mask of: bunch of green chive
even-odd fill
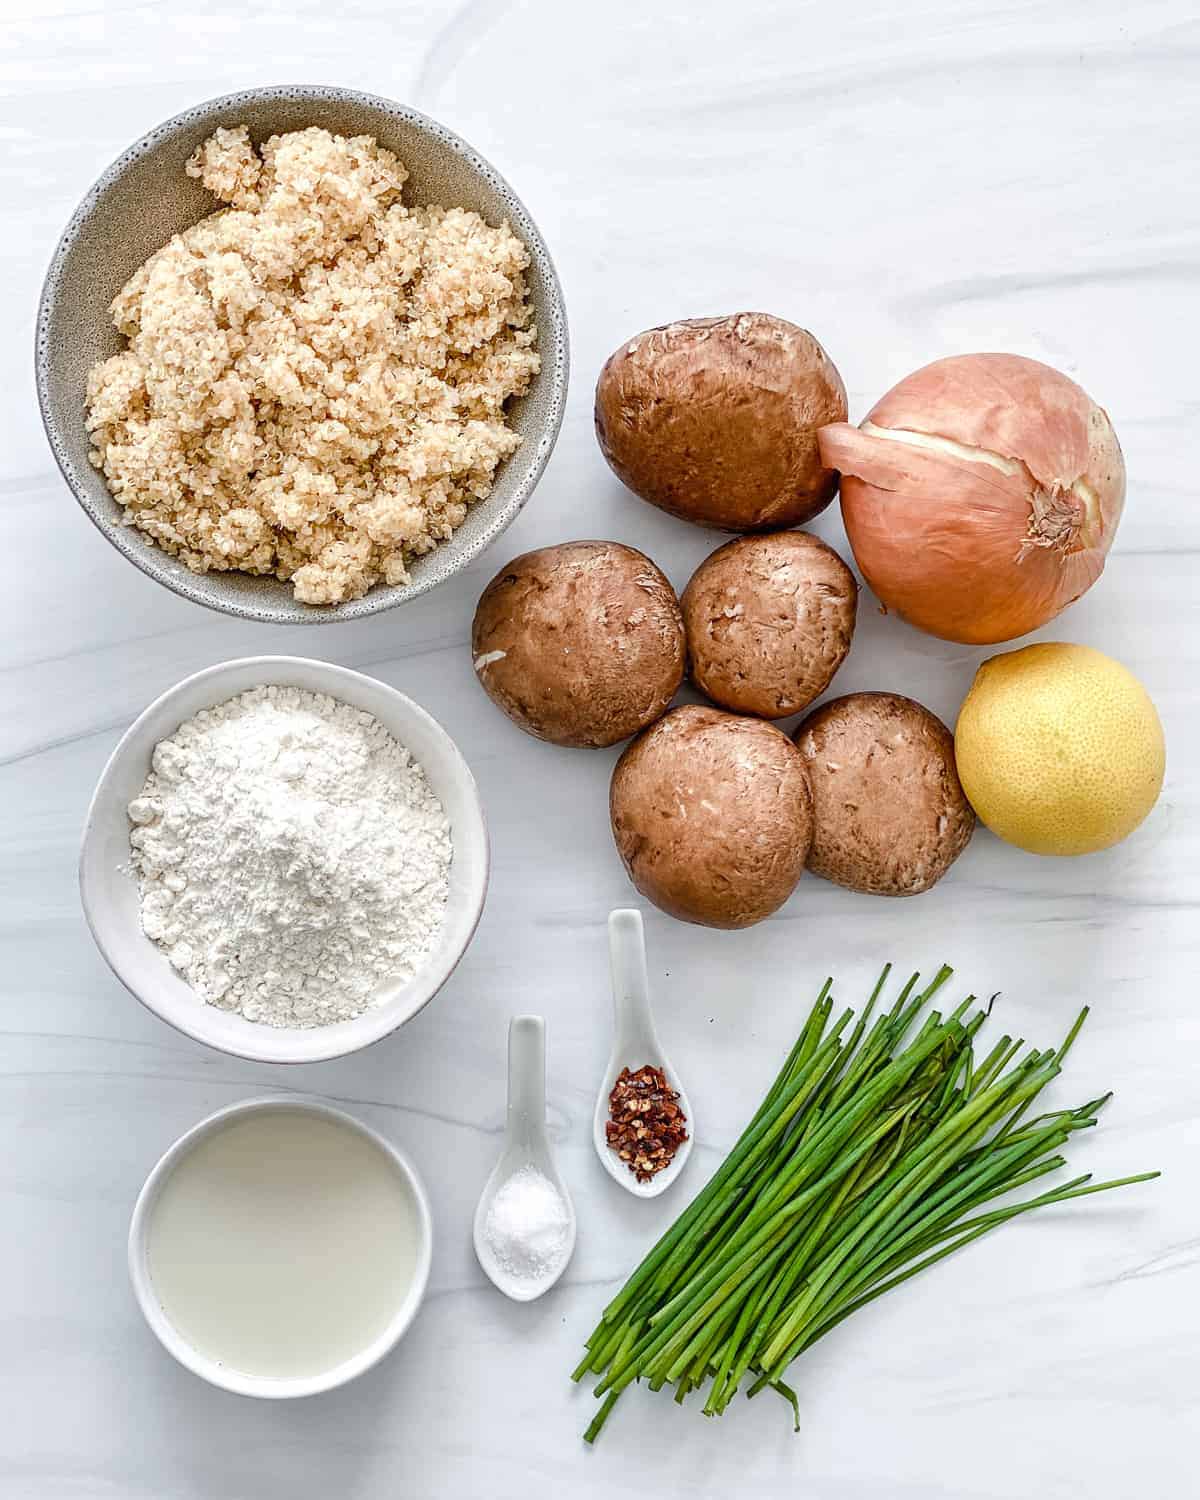
[[[887,967],[858,1019],[850,1008],[833,1019],[832,981],[827,980],[787,1061],[747,1129],[715,1175],[651,1250],[604,1313],[572,1378],[600,1375],[594,1394],[603,1401],[584,1438],[594,1442],[623,1389],[641,1379],[654,1391],[671,1384],[677,1403],[707,1385],[704,1414],[722,1414],[747,1376],[750,1397],[769,1387],[788,1399],[799,1427],[798,1398],[782,1377],[793,1360],[848,1315],[991,1229],[1029,1210],[1157,1177],[1156,1171],[1100,1183],[1082,1175],[1031,1197],[994,1206],[996,1199],[1066,1165],[1059,1150],[1074,1131],[1092,1126],[1110,1095],[1028,1118],[1034,1100],[1059,1073],[1088,1012],[1083,1009],[1060,1048],[1021,1054],[1025,1042],[1005,1036],[978,1062],[973,1042],[988,1013],[969,997],[947,1016],[925,1007],[953,972],[944,966],[923,991],[913,974],[889,1010],[874,1014],[891,967]]]

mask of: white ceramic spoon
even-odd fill
[[[508,1037],[508,1084],[506,1137],[503,1151],[483,1190],[474,1217],[474,1244],[477,1257],[486,1275],[501,1292],[516,1301],[533,1301],[555,1284],[571,1259],[576,1241],[576,1218],[569,1192],[554,1162],[545,1130],[545,1022],[541,1016],[527,1015],[511,1019]],[[497,1192],[517,1171],[531,1166],[549,1180],[563,1200],[569,1222],[566,1246],[559,1262],[538,1280],[515,1276],[498,1262],[486,1238],[488,1211]]]
[[[688,1097],[657,1036],[651,1012],[642,915],[637,909],[616,909],[609,916],[609,949],[614,1009],[615,1035],[611,1058],[597,1097],[593,1128],[594,1147],[602,1163],[612,1177],[635,1196],[652,1199],[666,1190],[678,1177],[691,1154],[695,1123]],[[679,1105],[687,1120],[688,1137],[678,1149],[670,1165],[643,1184],[607,1144],[606,1133],[610,1094],[623,1067],[635,1070],[646,1065],[656,1066],[665,1074],[670,1087],[679,1093]]]

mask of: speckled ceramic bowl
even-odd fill
[[[250,90],[208,101],[162,124],[124,152],[84,197],[60,240],[45,280],[36,329],[36,378],[43,421],[58,464],[82,508],[111,543],[144,572],[188,599],[235,616],[281,623],[323,623],[371,615],[423,594],[471,562],[505,529],[528,499],[551,453],[562,420],[568,376],[568,339],[562,293],[546,246],[528,211],[502,177],[466,143],[438,123],[398,103],[336,87],[286,86]],[[533,257],[528,276],[543,367],[528,393],[510,406],[512,423],[525,442],[500,468],[491,495],[473,507],[453,538],[413,564],[407,586],[377,586],[362,598],[333,608],[298,604],[286,583],[234,573],[196,574],[152,545],[138,530],[125,526],[104,479],[89,463],[83,406],[87,371],[123,346],[107,312],[112,299],[143,260],[175,234],[214,210],[213,198],[183,171],[188,157],[218,126],[248,125],[254,140],[315,124],[343,134],[370,134],[399,155],[410,171],[405,201],[470,207],[494,223],[506,218]]]

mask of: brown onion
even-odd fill
[[[975,644],[1009,641],[1045,624],[1082,595],[1099,577],[1122,511],[1125,483],[1122,452],[1108,416],[1069,377],[1034,360],[1006,354],[977,354],[942,359],[905,378],[880,400],[859,429],[842,422],[824,427],[818,435],[822,460],[842,473],[841,502],[847,534],[863,576],[881,601],[915,626],[944,639]]]

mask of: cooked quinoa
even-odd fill
[[[199,148],[185,168],[226,206],[174,238],[145,262],[111,304],[112,318],[129,347],[90,370],[86,394],[92,457],[131,524],[194,571],[237,570],[291,580],[297,600],[320,605],[358,598],[377,582],[403,583],[408,562],[450,537],[474,502],[490,493],[496,468],[522,441],[503,419],[505,402],[526,390],[539,365],[524,273],[530,255],[511,230],[461,208],[409,207],[400,202],[405,166],[370,137],[343,138],[316,127],[273,137],[257,149],[241,127],[219,130]]]

